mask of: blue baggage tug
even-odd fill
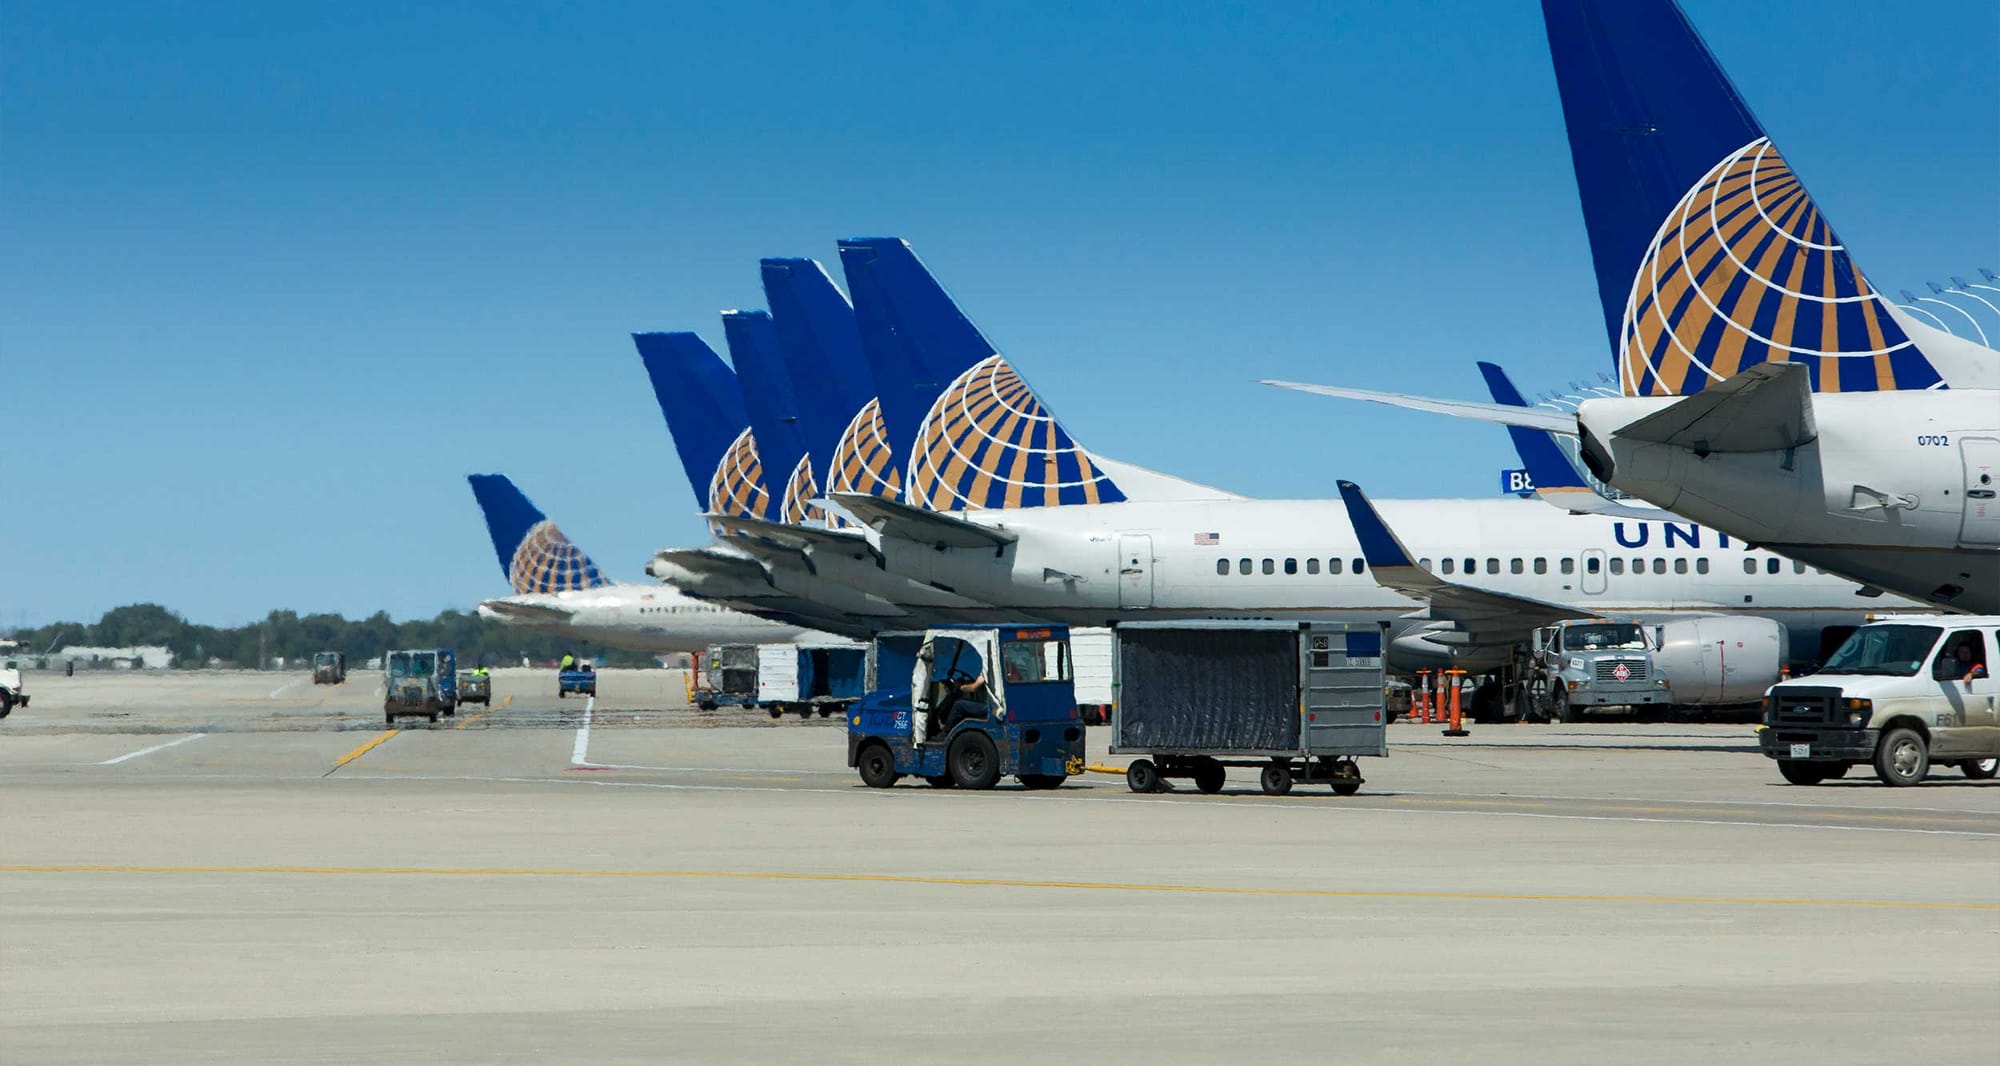
[[[938,626],[919,633],[888,634],[876,642],[876,671],[879,687],[862,698],[849,712],[848,763],[870,787],[889,787],[905,776],[922,777],[932,786],[989,789],[1011,774],[1029,789],[1052,789],[1084,770],[1084,729],[1075,701],[1067,626]]]

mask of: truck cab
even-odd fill
[[[912,655],[906,635],[876,645],[877,672],[883,686],[867,694],[849,711],[849,763],[871,787],[891,787],[903,776],[919,776],[935,787],[991,788],[1010,773],[1029,789],[1055,788],[1084,768],[1084,729],[1076,703],[1066,626],[941,626],[925,630]],[[891,681],[907,665],[908,688]]]
[[[2000,642],[2000,616],[1911,616],[1880,619],[1857,629],[1815,673],[1773,686],[1766,695],[1760,747],[1792,785],[1812,785],[1843,776],[1851,767],[1868,763],[1887,786],[1910,786],[1921,782],[1934,764],[1956,765],[1970,779],[1993,778],[2000,765],[2000,683],[1993,678],[1993,655]]]
[[[0,664],[0,718],[5,718],[16,705],[26,707],[31,700],[23,690],[21,672],[18,660],[9,658]]]
[[[1585,707],[1667,705],[1673,700],[1668,681],[1656,663],[1655,649],[1644,627],[1636,622],[1579,618],[1535,631],[1532,650],[1534,668],[1528,683],[1533,706],[1547,721],[1573,722]]]
[[[315,654],[313,662],[313,676],[315,684],[344,684],[346,673],[344,654],[339,652],[323,651]]]
[[[450,649],[417,649],[390,652],[385,657],[384,715],[386,724],[393,727],[399,716],[422,716],[435,723],[440,715],[450,717],[455,715],[458,694],[454,651]]]

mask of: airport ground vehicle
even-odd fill
[[[1577,619],[1536,630],[1531,641],[1531,672],[1527,680],[1530,703],[1546,721],[1569,722],[1585,707],[1665,705],[1672,701],[1667,679],[1656,667],[1652,646],[1638,623],[1600,619]]]
[[[387,676],[385,682],[384,711],[386,724],[394,727],[397,717],[422,716],[435,723],[441,715],[448,717],[455,715],[458,693],[455,651],[450,649],[415,649],[389,652],[385,657]]]
[[[802,644],[765,644],[756,647],[755,702],[776,719],[789,710],[807,718],[817,711],[822,718],[846,709],[865,695],[868,685],[870,646],[857,642]]]
[[[1088,725],[1108,725],[1116,700],[1115,671],[1115,640],[1112,630],[1106,627],[1073,627],[1070,632],[1075,692],[1080,718]]]
[[[1084,728],[1076,706],[1067,627],[1056,625],[1025,627],[938,626],[927,629],[913,651],[907,639],[876,642],[877,669],[885,687],[871,692],[849,711],[848,762],[870,787],[891,787],[903,776],[924,777],[931,786],[989,789],[1010,773],[1029,789],[1053,789],[1084,769]],[[953,713],[964,702],[964,709],[977,711],[969,717]],[[906,665],[908,681],[900,684],[897,675]]]
[[[0,719],[9,715],[15,706],[27,706],[31,699],[23,690],[19,661],[10,659],[0,665]]]
[[[491,695],[491,676],[481,668],[469,671],[459,677],[459,694],[458,703],[463,704],[478,704],[489,707]]]
[[[1773,686],[1767,696],[1759,746],[1791,784],[1812,785],[1845,775],[1852,766],[1869,764],[1884,784],[1907,787],[1921,782],[1935,763],[1955,765],[1969,778],[1992,778],[2000,766],[2000,683],[1992,676],[1992,654],[2000,639],[2000,616],[1903,616],[1862,626],[1814,674]]]
[[[560,671],[558,675],[558,697],[563,698],[573,694],[594,697],[596,693],[597,674],[592,660],[578,660],[571,669]]]
[[[692,701],[703,710],[714,710],[723,705],[747,706],[755,700],[757,689],[757,664],[758,646],[753,644],[724,644],[708,646],[700,671],[700,676],[691,695]]]
[[[1387,722],[1384,693],[1384,629],[1378,624],[1193,621],[1124,623],[1115,626],[1118,698],[1112,717],[1112,754],[1140,754],[1127,768],[1127,785],[1133,792],[1160,792],[1165,778],[1188,777],[1206,794],[1221,790],[1229,766],[1260,768],[1264,793],[1286,795],[1295,782],[1324,783],[1341,795],[1352,795],[1364,784],[1355,756],[1386,756]]]
[[[339,684],[344,683],[346,676],[344,653],[324,651],[315,654],[313,665],[313,678],[315,684]]]

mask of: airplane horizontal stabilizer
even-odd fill
[[[877,496],[856,493],[834,492],[828,496],[862,522],[884,536],[940,547],[999,549],[1017,540],[1014,534],[974,523],[939,512],[922,509]]]
[[[771,584],[771,578],[763,565],[748,557],[711,548],[672,548],[659,551],[648,566],[648,573],[658,577],[661,565],[688,573],[718,578],[729,578],[767,586]]]
[[[545,604],[531,603],[510,599],[494,599],[481,602],[480,608],[515,624],[562,624],[570,621],[575,613],[567,608]]]
[[[1573,416],[1551,411],[1500,404],[1428,398],[1409,395],[1276,380],[1262,380],[1260,384],[1331,397],[1355,399],[1408,409],[1448,415],[1453,417],[1525,427],[1576,436],[1578,431]]]
[[[1543,502],[1572,514],[1592,514],[1646,520],[1661,520],[1669,517],[1668,513],[1653,507],[1632,505],[1603,496],[1580,472],[1547,431],[1512,425],[1507,427],[1511,440],[1533,484],[1535,496]],[[1525,398],[1498,365],[1482,361],[1477,364],[1495,403],[1522,408],[1529,406]]]
[[[1573,607],[1449,582],[1421,566],[1388,526],[1356,484],[1342,480],[1337,484],[1371,573],[1382,587],[1430,603],[1432,617],[1455,623],[1468,634],[1462,642],[1467,648],[1524,642],[1533,629],[1588,613]],[[1435,643],[1459,644],[1430,637]]]
[[[798,551],[819,550],[879,561],[880,557],[859,530],[801,526],[739,516],[709,515],[708,519],[712,526],[726,533]]]
[[[1808,444],[1818,436],[1810,400],[1810,379],[1806,367],[1795,363],[1762,363],[1617,430],[1615,437],[1685,447],[1699,453],[1776,451]]]

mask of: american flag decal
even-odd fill
[[[1219,533],[1213,532],[1198,532],[1193,535],[1193,543],[1197,546],[1212,546],[1219,545],[1220,541]]]

